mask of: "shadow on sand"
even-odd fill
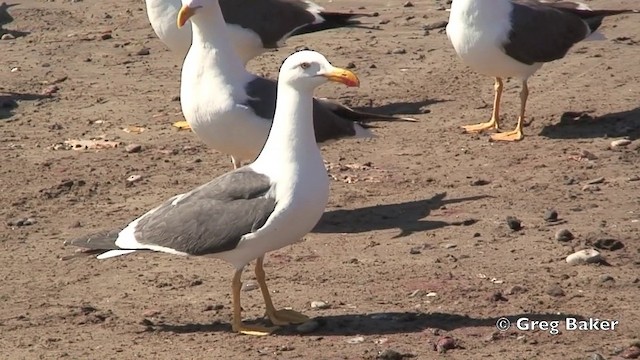
[[[554,139],[588,139],[610,137],[626,137],[632,140],[640,138],[640,107],[634,109],[622,112],[612,113],[597,117],[593,117],[586,112],[567,112],[562,115],[559,123],[545,126],[539,135]]]
[[[517,314],[483,318],[476,318],[465,315],[438,313],[390,312],[381,313],[317,317],[313,319],[318,325],[316,330],[306,334],[295,331],[295,326],[284,327],[277,330],[276,334],[285,335],[332,336],[374,335],[412,333],[417,333],[429,329],[439,329],[447,331],[463,328],[484,328],[491,331],[496,330],[496,324],[499,319],[506,318],[514,325],[519,318],[526,318],[530,320],[563,321],[569,317],[584,320],[584,316],[569,314],[549,314],[537,313]],[[197,324],[193,323],[176,325],[170,324],[148,324],[146,331],[157,331],[179,333],[217,332],[231,332],[231,327],[229,323],[215,322],[208,324]],[[245,323],[255,323],[255,321],[248,321]]]
[[[467,226],[478,222],[472,219],[451,223],[442,221],[422,220],[429,215],[431,211],[446,205],[469,201],[473,201],[489,197],[488,194],[462,198],[446,199],[446,193],[439,193],[428,199],[410,201],[402,203],[377,205],[355,209],[342,209],[327,211],[313,230],[312,233],[362,233],[377,230],[397,229],[401,230],[394,238],[403,237],[421,231],[433,230],[448,226]]]
[[[429,113],[429,110],[425,109],[427,107],[433,104],[449,101],[450,100],[432,99],[428,99],[424,100],[411,102],[399,102],[376,106],[372,106],[354,107],[355,110],[377,114],[390,115],[419,115]]]
[[[9,24],[14,21],[14,18],[9,14],[8,9],[15,6],[20,4],[8,4],[4,1],[0,6],[0,36],[5,34],[9,34],[16,38],[22,37],[27,35],[30,33],[28,32],[14,30],[4,29],[3,26]]]
[[[7,119],[13,116],[13,110],[18,107],[17,101],[30,101],[46,99],[51,97],[48,95],[44,95],[25,93],[0,93],[0,120]]]

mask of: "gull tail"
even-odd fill
[[[354,13],[326,12],[322,11],[316,14],[323,20],[317,22],[308,24],[297,29],[291,33],[291,36],[306,34],[326,30],[345,27],[368,28],[362,25],[360,21],[355,19],[361,17],[371,17],[375,16],[374,14]]]
[[[322,98],[316,98],[320,102],[335,114],[346,119],[357,122],[391,121],[416,122],[417,119],[409,117],[403,117],[390,115],[378,114],[356,110],[344,105]],[[369,124],[367,127],[371,127]]]
[[[69,240],[64,242],[64,245],[69,245],[79,247],[75,254],[63,257],[63,260],[67,260],[78,257],[98,254],[97,259],[104,259],[127,254],[137,251],[132,249],[120,249],[115,243],[121,231],[119,228],[118,230],[102,231],[91,235]]]

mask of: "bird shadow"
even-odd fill
[[[15,19],[8,13],[8,9],[15,6],[20,4],[7,4],[6,2],[2,2],[2,4],[0,4],[0,28],[5,25],[10,23]]]
[[[30,32],[15,30],[4,29],[3,26],[9,24],[14,21],[14,18],[9,14],[8,9],[15,6],[20,4],[14,3],[16,4],[8,4],[4,1],[0,6],[0,36],[7,34],[11,35],[15,38],[23,37],[31,33]]]
[[[278,335],[327,336],[381,335],[388,334],[417,333],[430,329],[437,329],[445,331],[467,328],[489,328],[495,331],[498,322],[505,318],[512,324],[516,324],[519,319],[526,318],[530,321],[555,321],[562,322],[569,318],[574,318],[579,321],[587,319],[583,315],[556,313],[526,313],[488,317],[474,317],[467,315],[444,313],[390,312],[383,312],[379,313],[335,315],[317,317],[310,320],[314,324],[305,330],[299,329],[293,325],[280,328],[274,333]],[[230,324],[218,321],[206,324],[200,323],[174,324],[167,324],[163,323],[155,324],[149,321],[145,331],[152,331],[178,333],[197,333],[228,332],[232,331]],[[261,318],[244,322],[248,324],[265,323]]]
[[[51,97],[48,95],[44,95],[28,93],[13,93],[12,92],[8,93],[0,94],[0,120],[7,119],[11,118],[14,114],[14,110],[19,106],[18,101],[30,101],[46,99]]]
[[[403,114],[406,115],[418,115],[427,113],[430,111],[424,108],[434,104],[450,101],[451,100],[437,99],[426,99],[424,100],[409,102],[400,102],[390,103],[378,106],[368,106],[354,107],[354,110],[387,115]]]
[[[590,111],[576,112],[565,112],[561,117],[559,123],[545,126],[539,135],[554,139],[588,139],[608,137],[625,137],[634,140],[640,138],[640,107],[634,109],[620,112],[611,113],[596,117],[589,115]]]
[[[312,232],[317,233],[362,233],[376,230],[397,229],[401,231],[392,238],[404,237],[416,232],[432,230],[449,226],[466,226],[474,224],[478,220],[471,219],[455,222],[421,220],[428,216],[432,210],[436,210],[446,205],[469,201],[479,200],[491,196],[483,195],[450,199],[446,199],[447,193],[435,194],[432,198],[393,204],[376,205],[355,209],[341,209],[328,211],[324,213],[321,219]]]

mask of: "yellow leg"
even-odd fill
[[[179,130],[189,130],[191,129],[189,123],[188,125],[187,121],[177,121],[172,124],[172,126],[177,128]]]
[[[522,84],[522,89],[520,93],[521,104],[520,109],[520,113],[518,119],[516,128],[512,131],[495,134],[491,136],[491,141],[519,141],[523,139],[523,124],[525,113],[526,105],[529,93],[527,82],[525,79]]]
[[[468,132],[480,132],[485,130],[492,129],[499,130],[499,113],[500,107],[501,97],[503,90],[503,82],[501,78],[495,77],[494,90],[495,94],[494,96],[494,100],[491,119],[487,122],[471,125],[462,126]]]
[[[242,269],[238,269],[234,274],[232,284],[233,318],[232,327],[233,331],[248,335],[261,336],[268,335],[277,329],[277,327],[265,327],[253,325],[246,325],[242,323],[241,314],[240,294],[242,285],[241,279]]]
[[[273,324],[276,325],[281,326],[293,324],[300,324],[309,320],[308,317],[300,313],[290,310],[282,309],[284,310],[276,310],[273,304],[266,284],[265,273],[263,266],[264,257],[261,257],[257,259],[255,270],[256,277],[265,301],[266,310],[266,314]]]

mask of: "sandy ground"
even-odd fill
[[[414,1],[412,6],[378,0],[320,3],[334,10],[378,11],[381,16],[369,20],[380,30],[348,29],[290,39],[287,47],[251,62],[252,70],[275,77],[279,63],[297,46],[306,45],[324,53],[338,67],[353,63],[363,85],[355,90],[333,85],[322,86],[316,94],[379,112],[408,114],[420,120],[415,123],[383,123],[376,131],[379,137],[368,141],[340,141],[322,148],[334,179],[329,206],[317,229],[300,242],[267,256],[266,272],[276,306],[297,308],[316,320],[306,328],[285,327],[272,336],[257,338],[230,333],[230,265],[215,260],[143,254],[102,261],[87,257],[61,261],[75,250],[62,245],[64,240],[103,229],[119,227],[166,198],[201,184],[231,168],[228,158],[203,146],[192,132],[173,131],[171,122],[181,119],[178,96],[180,63],[152,33],[141,1],[23,1],[7,10],[14,21],[0,14],[3,29],[17,38],[0,41],[0,220],[0,357],[4,359],[437,359],[630,359],[640,332],[640,180],[640,105],[640,18],[631,14],[609,18],[601,28],[610,40],[578,44],[566,59],[545,66],[532,80],[527,138],[519,143],[489,143],[488,136],[463,134],[459,126],[489,119],[493,80],[471,72],[458,61],[442,29],[424,31],[424,26],[446,21],[445,1]],[[620,321],[613,331],[567,331],[562,321],[557,336],[546,331],[496,330],[496,320],[502,317],[553,320],[598,318]],[[262,321],[263,305],[259,290],[251,290],[254,277],[250,267],[243,278],[249,284],[242,294],[245,319]],[[69,139],[102,138],[121,143],[118,148],[84,151],[67,150],[60,144]],[[605,263],[571,267],[564,258],[573,251],[600,246]],[[519,83],[507,82],[503,107],[507,128],[516,125]],[[623,8],[637,5],[635,0],[593,0],[593,7]],[[433,345],[449,335],[456,347],[440,354]],[[554,234],[564,227],[576,237],[564,243],[554,239]],[[518,217],[524,227],[516,232],[507,226],[506,216]],[[633,141],[625,147],[610,150],[611,141],[626,138]],[[547,209],[558,210],[559,222],[544,221]],[[128,153],[124,148],[132,143],[142,145],[142,152]],[[122,131],[131,125],[145,128],[141,134]],[[329,308],[311,309],[311,301],[324,301]],[[143,177],[132,185],[125,180],[134,174]],[[149,55],[137,54],[148,47]]]

